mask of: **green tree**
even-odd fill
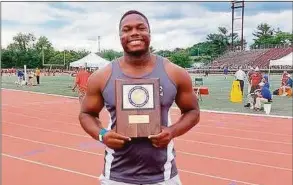
[[[176,52],[172,54],[171,55],[169,59],[170,59],[170,61],[184,68],[187,68],[191,67],[191,59],[188,54],[187,52],[183,51],[178,51],[180,52]]]
[[[101,56],[103,58],[105,58],[107,60],[112,61],[117,58],[121,57],[123,54],[122,52],[118,52],[111,49],[112,50],[106,50],[100,51],[102,52],[98,55]]]
[[[254,43],[250,46],[253,47],[260,47],[262,45],[272,44],[273,40],[274,30],[271,26],[266,23],[262,23],[258,25],[256,31],[255,31],[251,34],[256,38],[252,39],[254,40]]]

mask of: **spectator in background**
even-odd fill
[[[293,82],[290,74],[287,74],[286,77],[287,80],[281,87],[280,95],[283,96],[291,96],[292,94],[292,92]]]
[[[287,82],[288,78],[287,74],[288,76],[288,74],[286,70],[284,71],[283,72],[281,82],[281,86],[285,86]]]
[[[17,73],[17,83],[16,81],[17,85],[18,85],[22,86],[23,84],[24,79],[25,81],[24,76],[24,74],[22,70],[18,70]]]
[[[77,74],[75,78],[75,84],[73,88],[72,87],[72,91],[75,91],[75,89],[78,85],[78,92],[79,102],[81,103],[84,97],[86,92],[88,79],[91,74],[91,73],[87,71],[86,67],[81,67]]]
[[[256,99],[255,108],[256,111],[260,111],[262,107],[263,103],[268,102],[270,102],[272,99],[272,95],[270,91],[267,87],[263,86],[266,84],[262,82],[259,84],[260,90],[260,91],[261,92],[257,93]]]
[[[40,83],[40,72],[41,74],[40,69],[36,68],[35,74],[38,86]]]
[[[228,71],[229,73],[228,67],[225,67],[224,70],[224,75],[225,79],[227,79]]]
[[[254,71],[251,75],[251,88],[250,93],[252,93],[257,89],[259,89],[259,85],[263,77],[262,76],[260,72],[258,67],[256,67]]]
[[[238,70],[235,74],[235,76],[236,80],[240,82],[240,87],[242,92],[242,96],[244,92],[243,93],[244,83],[244,79],[246,78],[246,74],[245,73],[242,69],[242,66],[240,66]]]
[[[264,82],[264,87],[268,87],[266,88],[270,89],[270,85],[268,79],[268,75],[264,75],[262,79],[263,84]]]
[[[251,91],[251,75],[253,74],[254,70],[253,66],[252,68],[251,66],[249,70],[247,73],[247,78],[248,84],[247,82],[248,86],[248,93],[252,92]]]

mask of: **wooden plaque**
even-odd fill
[[[159,85],[159,79],[134,79],[128,80],[116,79],[115,82],[116,113],[116,132],[123,135],[134,138],[137,137],[147,137],[151,135],[160,133],[161,129],[161,113]]]

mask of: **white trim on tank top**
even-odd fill
[[[164,165],[164,179],[165,181],[170,179],[171,177],[172,163],[171,163],[175,156],[173,154],[174,143],[172,139],[169,144],[167,146],[167,160],[165,164]],[[168,114],[168,122],[167,124],[168,128],[172,124],[169,109]]]

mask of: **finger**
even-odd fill
[[[159,148],[159,145],[158,145],[154,143],[152,145],[157,148]]]
[[[119,145],[120,146],[125,144],[125,141],[123,140],[112,138],[109,140],[109,144],[112,145],[116,146]]]
[[[164,132],[162,132],[156,135],[149,135],[148,138],[151,139],[158,139],[164,136],[165,135]]]
[[[114,132],[112,134],[114,135],[112,137],[120,140],[131,141],[131,138],[129,137],[124,136]]]

